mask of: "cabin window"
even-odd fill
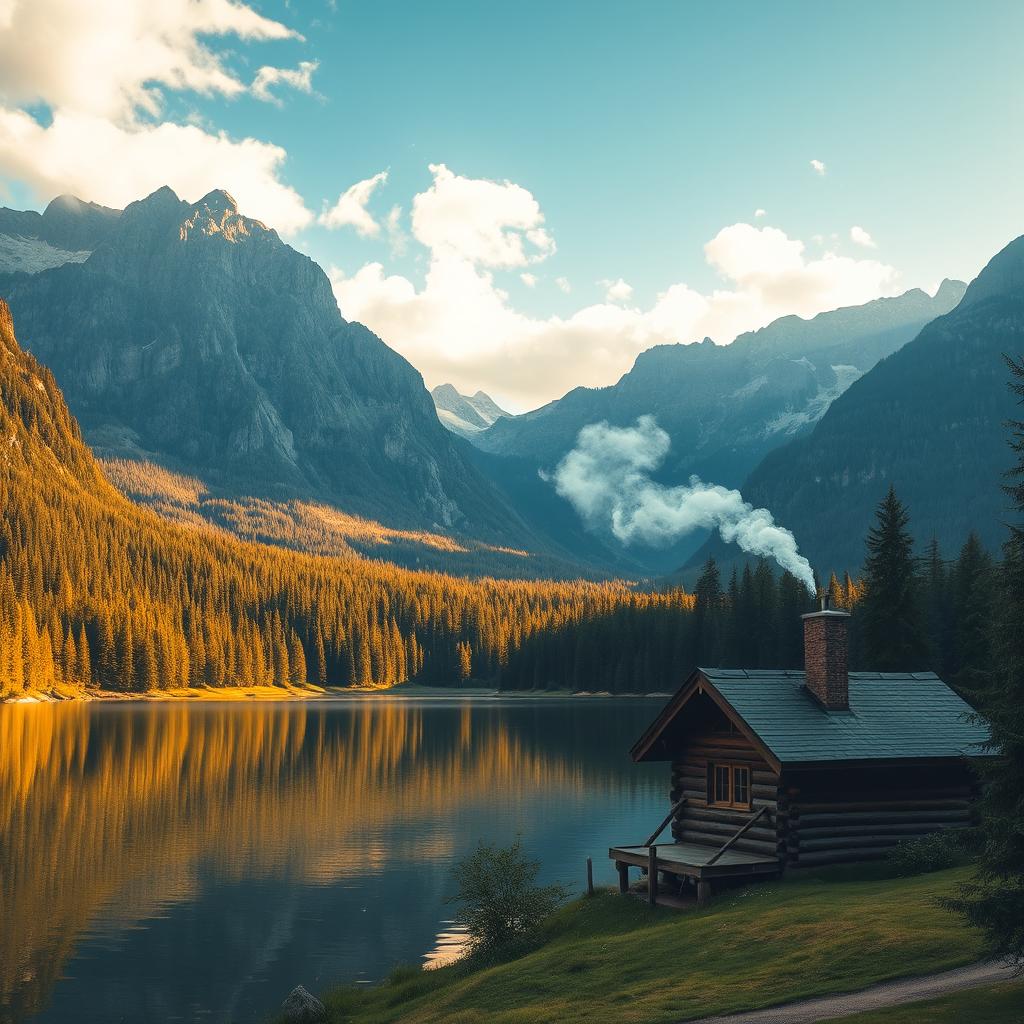
[[[751,805],[750,770],[747,765],[725,764],[709,764],[709,798],[713,805],[749,809]]]

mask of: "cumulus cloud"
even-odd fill
[[[826,175],[826,165],[821,161],[817,159],[811,159],[810,165],[814,172],[821,176]]]
[[[571,285],[568,279],[564,276],[560,276],[555,279],[556,286],[564,293],[567,294],[571,291]]]
[[[762,208],[755,209],[754,216],[756,218],[761,218],[766,216],[766,210]]]
[[[324,211],[319,218],[319,223],[329,228],[335,229],[351,225],[361,237],[377,237],[381,231],[381,226],[368,211],[367,206],[376,189],[387,182],[388,172],[382,171],[370,178],[357,182],[340,195],[334,206]],[[389,228],[393,219],[396,224],[401,212],[396,206],[389,215]]]
[[[513,183],[467,178],[454,174],[443,163],[429,166],[434,179],[430,188],[414,197],[412,214],[412,234],[418,241],[440,255],[468,260],[481,266],[511,268],[541,261],[555,251],[554,241],[544,228],[544,217],[537,201],[529,191]]]
[[[491,198],[485,217],[476,201],[462,205],[462,215],[471,219],[468,226],[459,225],[455,204],[437,196],[437,181],[461,180],[460,191],[477,196],[476,183],[437,166],[434,185],[414,199],[413,240],[426,247],[429,257],[422,283],[388,271],[381,262],[368,263],[352,273],[333,267],[330,273],[343,315],[367,324],[421,370],[431,385],[448,381],[467,394],[483,388],[516,409],[531,408],[578,386],[604,386],[625,373],[640,352],[656,344],[699,341],[707,335],[722,344],[788,313],[809,317],[828,309],[857,304],[897,291],[898,275],[892,267],[872,259],[856,259],[828,253],[810,258],[803,242],[774,227],[740,223],[723,228],[704,248],[705,258],[722,278],[721,286],[702,292],[682,282],[669,285],[644,309],[609,299],[580,307],[569,316],[532,317],[515,308],[498,275],[506,268],[520,269],[539,253],[526,234],[544,223],[534,196],[518,186],[483,181],[482,194]],[[426,195],[443,208],[444,216],[424,201]],[[567,293],[569,281],[555,277],[556,285]]]
[[[536,286],[538,278],[534,273],[524,272],[520,274],[521,281],[528,287],[533,288]]]
[[[616,280],[605,279],[599,282],[606,290],[605,295],[606,301],[611,302],[626,302],[633,296],[633,287],[620,277]]]
[[[856,244],[868,248],[878,248],[871,235],[864,228],[854,225],[850,230],[850,239]]]
[[[603,421],[585,426],[579,433],[575,447],[561,460],[551,478],[559,495],[570,501],[589,529],[608,530],[622,543],[664,546],[697,529],[717,529],[725,543],[734,543],[750,554],[772,558],[804,583],[812,594],[817,589],[809,562],[799,553],[793,533],[775,523],[769,510],[757,509],[744,500],[740,492],[692,478],[687,486],[667,486],[654,481],[650,475],[663,463],[671,445],[669,436],[650,415],[639,417],[634,427],[616,428]]]
[[[165,183],[184,195],[201,195],[217,186],[229,189],[244,211],[288,232],[301,228],[312,219],[299,194],[280,179],[286,151],[270,143],[251,138],[236,139],[202,124],[161,120],[168,91],[237,98],[251,89],[227,60],[225,48],[216,49],[209,40],[269,41],[301,38],[295,31],[237,0],[69,0],[8,0],[0,6],[0,175],[20,179],[44,200],[66,190],[112,206],[123,206]],[[279,71],[276,83],[302,87],[305,64],[295,72]],[[265,89],[272,84],[264,74]]]
[[[318,67],[318,61],[302,61],[296,69],[288,69],[269,66],[264,66],[259,69],[251,87],[252,94],[258,99],[279,106],[283,105],[281,99],[271,91],[274,87],[280,85],[307,94],[313,93],[312,76]]]

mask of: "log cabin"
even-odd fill
[[[976,783],[969,759],[987,755],[988,729],[957,694],[932,672],[848,672],[848,612],[830,609],[823,600],[822,610],[804,615],[805,671],[697,668],[635,744],[631,753],[635,762],[662,761],[671,764],[671,811],[659,830],[640,846],[613,847],[608,853],[618,866],[621,891],[627,891],[629,866],[640,866],[656,879],[660,876],[695,882],[700,903],[710,898],[713,886],[726,877],[774,876],[786,870],[884,858],[899,841],[942,829],[967,827],[972,822]],[[671,824],[672,842],[655,845],[659,835]],[[653,903],[657,884],[647,887]]]

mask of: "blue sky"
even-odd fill
[[[1020,180],[1024,3],[882,3],[372,3],[250,3],[252,11],[304,38],[283,38],[273,30],[212,36],[199,25],[193,38],[244,86],[262,66],[289,69],[315,60],[308,88],[275,87],[278,106],[245,89],[181,87],[172,64],[124,73],[124,103],[97,101],[87,114],[107,118],[125,135],[166,122],[281,147],[287,155],[272,171],[313,217],[355,183],[388,171],[366,205],[381,231],[367,238],[349,226],[293,225],[287,239],[330,270],[341,298],[425,372],[429,385],[451,376],[464,389],[479,383],[521,409],[554,396],[571,381],[609,384],[647,342],[699,340],[686,332],[712,326],[719,342],[793,298],[793,311],[809,315],[827,301],[851,301],[974,274],[993,253],[1024,229]],[[460,181],[514,182],[534,198],[553,246],[513,264],[468,258],[428,295],[420,294],[439,249],[423,244],[410,224],[413,197],[429,190],[442,163]],[[853,276],[814,295],[770,285],[752,305],[746,292],[768,269],[730,275],[738,245],[762,241],[752,232],[730,239],[729,255],[713,263],[703,247],[724,229],[741,223],[800,241],[805,265],[829,253],[851,261],[827,270]],[[39,206],[63,178],[42,167],[48,155],[41,137],[39,162],[6,155],[0,129],[0,177],[12,206]],[[0,69],[2,106],[40,122],[76,104],[72,86],[7,77]],[[680,315],[675,338],[663,315],[648,317],[665,291],[680,283],[706,300],[719,288],[742,293],[743,316]],[[456,271],[475,274],[469,290],[491,288],[467,314],[472,323],[451,357],[434,364],[432,356],[459,328],[435,306],[457,307]],[[135,177],[114,185],[66,172],[70,191],[92,187],[100,201],[129,200]],[[244,211],[275,223],[273,201],[260,210],[259,190],[240,181]],[[538,348],[559,354],[533,385],[529,368]],[[404,247],[382,225],[397,204]],[[154,81],[161,93],[147,111],[136,100]],[[474,356],[474,337],[490,333],[493,315],[495,342]],[[609,301],[607,283],[621,279],[633,290]],[[222,167],[225,188],[241,173],[228,158]],[[0,11],[0,59],[17,38],[3,30]],[[376,262],[381,274],[352,283],[362,267]],[[495,222],[496,230],[525,234],[527,226]],[[648,316],[628,324],[618,307]],[[856,225],[875,247],[851,240]],[[151,181],[152,166],[137,176],[140,189]],[[167,22],[138,28],[167,35]],[[615,352],[595,361],[590,352],[603,346]],[[585,327],[600,320],[589,349]],[[173,20],[176,0],[159,0]],[[37,0],[38,6],[67,4],[71,0]]]

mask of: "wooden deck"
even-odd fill
[[[698,889],[698,901],[703,904],[711,899],[712,883],[715,879],[742,877],[752,878],[777,875],[782,868],[778,858],[730,849],[720,852],[715,847],[685,843],[669,843],[655,847],[656,872],[695,879]],[[650,848],[646,846],[623,846],[609,848],[609,858],[614,860],[619,871],[620,891],[628,891],[628,868],[632,866],[648,869],[650,863]],[[707,863],[717,856],[713,864]]]

